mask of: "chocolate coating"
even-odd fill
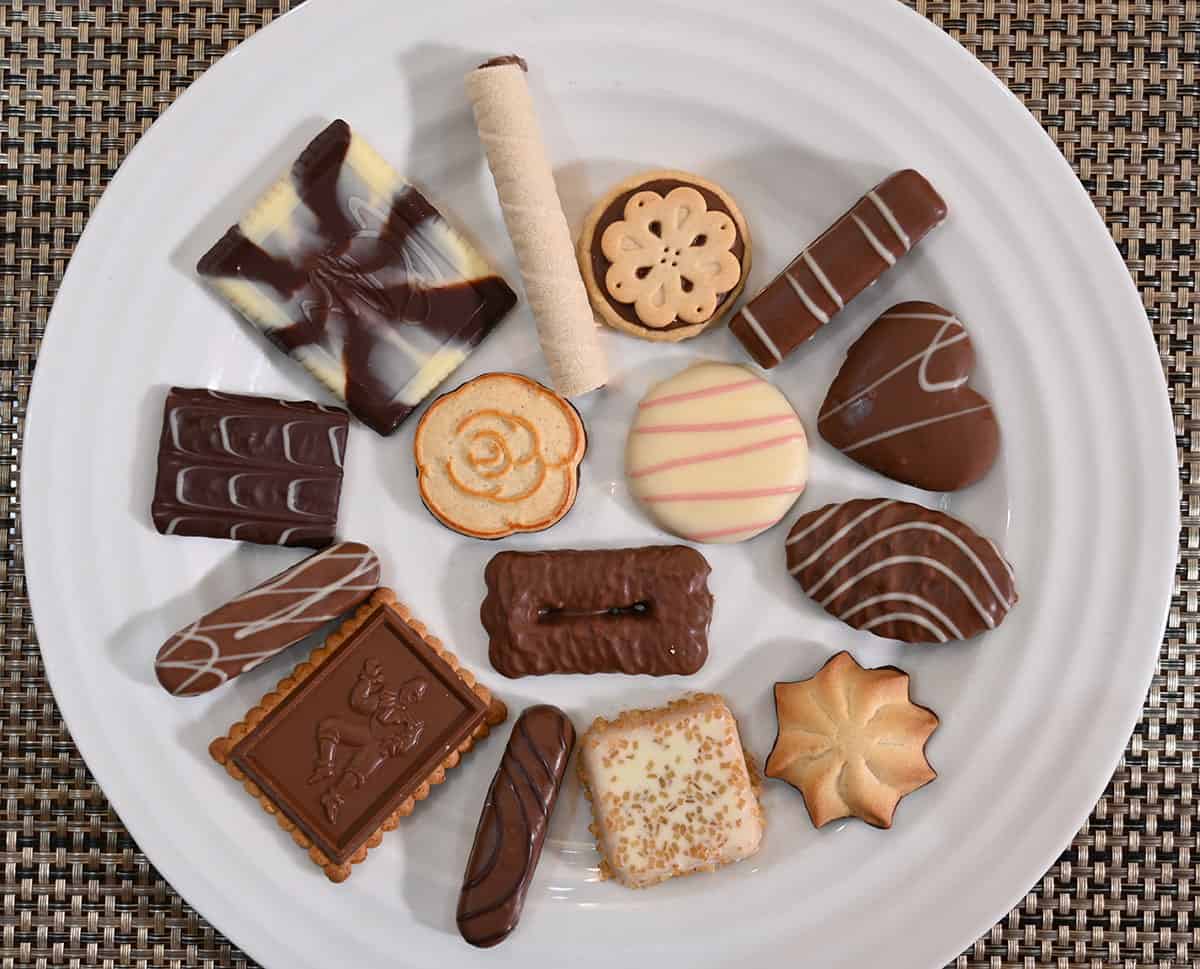
[[[347,412],[307,401],[296,402],[198,389],[171,388],[166,401],[158,455],[157,481],[150,511],[155,526],[163,534],[225,538],[258,543],[322,548],[334,540],[348,430]]]
[[[528,65],[525,59],[515,54],[503,55],[492,58],[479,65],[478,69],[482,69],[494,67],[514,65],[519,66],[523,72],[528,72]]]
[[[507,677],[561,673],[620,673],[658,676],[692,674],[702,667],[708,656],[707,636],[714,602],[706,583],[711,568],[701,554],[688,546],[656,546],[621,550],[564,550],[533,552],[502,551],[490,560],[484,572],[488,592],[481,608],[481,620],[490,637],[489,658],[494,668]]]
[[[730,328],[753,359],[763,368],[773,368],[883,274],[947,216],[946,203],[927,180],[915,170],[903,170],[888,177],[853,206],[738,312],[730,322]]]
[[[284,228],[267,239],[250,239],[240,225],[232,227],[197,264],[201,276],[253,285],[258,297],[274,304],[273,315],[291,319],[289,325],[255,323],[279,349],[300,361],[339,394],[357,417],[381,434],[390,434],[454,366],[438,361],[468,354],[515,304],[516,295],[500,277],[485,271],[471,279],[464,267],[480,268],[480,260],[417,189],[397,177],[385,187],[391,197],[376,198],[385,188],[369,179],[351,160],[352,131],[341,119],[320,132],[292,166],[287,185],[298,200]]]
[[[457,912],[457,923],[464,940],[483,949],[501,943],[516,927],[543,847],[549,823],[575,742],[575,731],[569,718],[555,706],[539,705],[526,709],[516,722],[500,764],[487,794],[467,866]]]
[[[965,328],[950,311],[930,302],[906,302],[888,309],[852,346],[822,405],[817,427],[823,437],[849,457],[896,480],[929,490],[948,491],[966,487],[986,476],[998,453],[1000,440],[998,421],[988,400],[965,384],[975,367],[975,352]]]
[[[882,499],[861,499],[826,506],[799,518],[788,536],[786,549],[788,569],[809,596],[837,619],[881,637],[916,643],[932,643],[967,639],[1000,625],[1017,600],[1013,571],[994,543],[952,516],[911,503]]]
[[[184,627],[159,648],[154,670],[163,688],[177,697],[202,694],[257,666],[354,608],[379,586],[380,562],[373,550],[360,543],[342,542],[308,557]]]
[[[345,864],[378,830],[395,809],[421,786],[484,720],[488,706],[389,604],[381,606],[234,746],[231,761],[334,863]]]
[[[729,206],[719,195],[705,187],[685,180],[673,179],[655,179],[636,186],[614,198],[597,221],[592,236],[591,254],[592,270],[599,292],[616,313],[634,326],[653,331],[640,320],[633,303],[621,303],[611,297],[604,283],[608,271],[612,264],[602,252],[602,240],[605,229],[623,218],[626,204],[638,192],[651,191],[665,197],[673,188],[690,187],[700,193],[710,211],[718,211],[732,216]],[[734,243],[730,250],[742,266],[745,278],[745,241],[739,229]],[[677,319],[661,330],[670,330],[695,324]],[[722,292],[718,297],[718,310],[727,294]]]

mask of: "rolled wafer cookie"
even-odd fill
[[[578,396],[603,386],[609,377],[596,323],[575,257],[575,248],[560,201],[526,81],[527,66],[521,58],[511,55],[490,60],[465,76],[466,87],[518,263],[554,388],[567,397]]]

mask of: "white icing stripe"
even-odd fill
[[[955,316],[942,314],[910,313],[899,313],[889,312],[882,315],[881,319],[903,319],[926,320],[945,322],[959,322]]]
[[[786,545],[792,545],[802,540],[808,535],[817,529],[822,525],[839,510],[839,506],[835,504],[829,507],[819,518],[801,531],[790,536],[786,541]]]
[[[334,463],[339,468],[343,468],[343,457],[338,443],[337,436],[338,426],[333,426],[328,429],[329,444]]]
[[[956,325],[961,328],[961,324],[957,320],[944,323],[922,355],[920,365],[918,369],[917,380],[920,389],[929,393],[936,393],[956,389],[964,385],[970,378],[966,375],[939,382],[930,381],[928,374],[928,368],[937,351],[958,341],[958,337],[942,343],[942,338],[950,327]],[[959,337],[966,339],[966,333],[964,329]]]
[[[915,363],[921,360],[921,372],[917,379],[923,390],[929,391],[955,388],[965,383],[968,378],[962,378],[956,381],[948,381],[941,384],[929,384],[924,375],[924,369],[934,353],[967,338],[965,330],[945,341],[941,340],[943,332],[951,325],[947,322],[925,349],[911,356],[877,379],[831,409],[819,415],[818,422],[826,420],[885,383]]]
[[[853,451],[877,442],[923,427],[990,409],[991,404],[984,404],[947,414],[914,422],[874,435],[841,449],[844,453],[848,454]]]
[[[868,193],[867,197],[876,207],[894,233],[906,252],[912,247],[910,238],[903,228],[892,210],[882,199],[874,189]]]
[[[995,628],[995,620],[985,609],[964,579],[940,561],[924,556],[906,556],[902,555],[887,558],[868,567],[846,581],[819,603],[824,607],[869,575],[895,565],[912,564],[921,564],[944,574],[956,584],[965,597],[974,607],[988,628]]]
[[[779,350],[765,330],[747,307],[743,307],[741,313],[747,323],[763,345],[777,362],[782,362],[783,357]]]
[[[803,561],[789,569],[790,573],[794,575],[815,562],[833,545],[865,520],[895,503],[894,499],[876,503],[860,514],[847,524],[833,533]],[[835,511],[840,507],[835,505]]]
[[[844,309],[845,304],[840,294],[812,255],[810,251],[806,249],[801,253],[801,257],[827,294],[839,309]]]
[[[811,298],[804,289],[795,279],[790,273],[785,272],[784,277],[798,295],[808,312],[822,324],[827,324],[830,319],[829,315],[822,310]]]
[[[859,627],[864,631],[869,631],[878,626],[893,622],[908,622],[923,627],[934,635],[939,643],[944,643],[948,641],[947,635],[933,623],[921,615],[913,613],[896,612],[883,615],[875,618]]]
[[[236,487],[238,480],[244,476],[244,473],[239,473],[231,476],[228,482],[228,495],[230,503],[235,507],[240,508],[245,507],[242,502],[238,499],[237,494]]]
[[[894,266],[896,262],[896,256],[884,245],[859,216],[852,214],[851,218],[863,234],[871,246],[884,261],[890,266]]]
[[[1005,557],[996,543],[990,539],[986,539],[998,558],[1009,577],[1010,581],[1015,585],[1015,573],[1012,567]]]
[[[963,635],[954,622],[942,610],[926,599],[915,594],[898,592],[882,594],[870,597],[859,602],[838,616],[840,620],[845,621],[858,612],[883,602],[901,601],[916,605],[925,610],[937,618],[955,639],[964,639]],[[865,630],[872,627],[862,626]]]
[[[1007,607],[1008,599],[1001,591],[990,572],[972,549],[958,536],[951,531],[938,524],[920,521],[909,521],[883,529],[869,536],[839,560],[820,580],[807,590],[810,597],[843,568],[866,549],[889,536],[912,530],[932,532],[953,543],[972,564],[988,585],[996,600]]]
[[[294,464],[298,463],[292,455],[290,433],[292,427],[301,422],[297,421],[289,421],[283,425],[282,432],[282,440],[284,457],[287,462]]]
[[[240,456],[232,447],[228,431],[228,422],[232,418],[228,415],[220,418],[218,424],[219,432],[223,449],[230,455]]]

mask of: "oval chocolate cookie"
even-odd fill
[[[997,457],[1000,438],[998,424],[989,400],[966,385],[975,366],[974,348],[962,323],[946,309],[929,302],[906,302],[887,310],[853,345],[822,406],[817,426],[822,436],[849,457],[896,480],[929,490],[948,491],[964,488],[985,476]]]
[[[826,506],[798,519],[786,542],[788,570],[808,595],[830,614],[852,626],[882,637],[914,643],[937,643],[967,639],[998,626],[1018,599],[1012,570],[993,542],[949,515],[911,503],[879,498],[854,500]]]
[[[593,307],[607,325],[647,340],[673,342],[696,336],[720,319],[732,306],[743,289],[751,264],[750,236],[744,219],[733,199],[720,186],[684,171],[653,171],[640,174],[617,185],[595,205],[585,222],[577,250],[580,268]]]

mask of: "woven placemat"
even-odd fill
[[[1144,714],[1117,772],[1089,822],[1023,903],[957,960],[957,967],[1192,966],[1200,964],[1194,789],[1200,613],[1200,382],[1197,172],[1200,165],[1200,1],[905,0],[964,44],[1018,94],[1058,144],[1099,206],[1139,288],[1168,378],[1179,448],[1185,525],[1167,634]],[[0,0],[0,218],[0,453],[19,456],[25,403],[50,305],[88,214],[123,157],[162,109],[221,55],[296,3],[283,0]],[[0,463],[0,512],[11,524],[0,536],[0,889],[0,966],[172,966],[243,967],[254,965],[175,894],[129,837],[72,744],[43,674],[23,574],[17,473],[12,459]]]

